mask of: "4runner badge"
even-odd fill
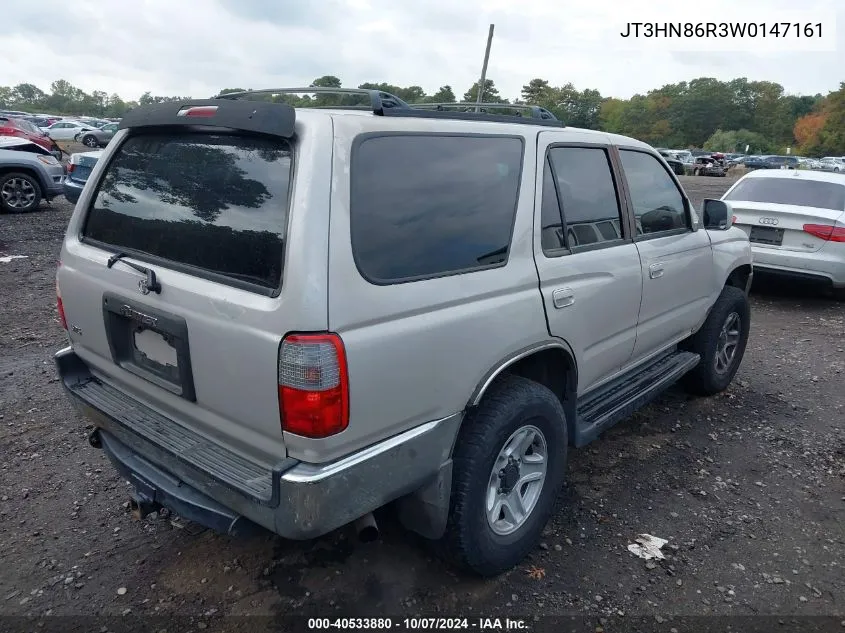
[[[120,309],[120,314],[126,317],[137,321],[146,326],[153,327],[157,324],[158,319],[154,316],[148,315],[134,309],[130,306],[124,304]]]

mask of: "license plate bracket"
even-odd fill
[[[184,318],[139,303],[113,293],[104,293],[102,307],[106,332],[113,361],[122,368],[190,401],[196,401],[190,356],[187,324]]]
[[[756,243],[779,246],[782,245],[784,230],[772,227],[752,226],[750,231],[749,240]]]

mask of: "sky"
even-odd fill
[[[303,87],[321,75],[337,75],[348,88],[366,81],[384,81],[398,86],[421,85],[429,94],[448,83],[459,97],[479,77],[489,23],[496,25],[487,75],[505,98],[518,97],[522,86],[537,76],[556,86],[571,82],[579,89],[596,88],[605,96],[625,98],[671,83],[704,76],[727,80],[737,77],[778,82],[791,94],[827,94],[845,80],[845,0],[649,0],[642,2],[627,0],[420,0],[136,0],[127,3],[110,0],[41,0],[19,4],[4,16],[4,34],[0,41],[0,86],[29,82],[48,92],[52,81],[63,78],[87,92],[100,89],[132,101],[148,90],[155,95],[210,97],[222,88]],[[628,22],[769,22],[781,18],[821,26],[822,36],[803,37],[678,40],[620,37]]]

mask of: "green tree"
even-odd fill
[[[809,148],[810,152],[819,155],[828,155],[841,156],[845,155],[845,82],[841,82],[839,90],[829,94],[824,101],[822,108],[825,115],[825,122],[818,135],[818,140],[815,145]]]
[[[521,93],[521,97],[526,103],[534,105],[547,104],[552,98],[551,94],[553,90],[548,81],[540,78],[531,79],[528,84],[523,86]]]
[[[670,121],[674,129],[681,133],[686,144],[695,147],[700,147],[716,130],[721,125],[726,113],[732,106],[732,89],[726,84],[716,79],[704,77],[692,80],[676,102],[672,104]]]
[[[10,108],[14,102],[13,93],[13,88],[6,86],[0,86],[0,107],[5,108]]]
[[[438,91],[426,98],[425,101],[431,103],[453,103],[457,101],[456,97],[450,84],[439,87]]]
[[[340,88],[342,85],[341,81],[338,77],[329,75],[324,76],[320,77],[311,82],[310,87],[323,87]]]
[[[492,79],[485,79],[485,87],[482,96],[482,102],[491,103],[508,103],[508,100],[502,98]],[[478,94],[478,82],[476,82],[463,94],[463,101],[473,103],[477,102]]]
[[[625,100],[613,98],[606,98],[601,105],[599,115],[599,127],[603,130],[612,133],[623,133],[625,112],[629,102]]]
[[[12,102],[18,107],[25,107],[31,110],[42,108],[47,98],[47,94],[33,84],[23,83],[15,86],[12,90]]]
[[[717,130],[704,144],[702,148],[709,151],[722,152],[737,152],[744,153],[747,145],[749,153],[767,153],[773,150],[771,143],[761,134],[744,129],[729,131]]]
[[[762,81],[749,83],[755,95],[755,104],[751,128],[776,143],[786,145],[792,143],[792,133],[795,121],[791,114],[790,104],[784,97],[784,90],[781,85],[773,82]]]

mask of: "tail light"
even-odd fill
[[[731,223],[732,225],[737,223],[737,217],[734,215],[733,214]]]
[[[56,283],[57,308],[60,324],[64,330],[68,330],[68,328],[64,310],[62,298],[58,280],[57,276]],[[58,266],[60,268],[62,264],[59,261]]]
[[[845,227],[841,227],[832,225],[806,224],[803,227],[803,231],[808,233],[822,240],[836,242],[845,242]]]
[[[75,168],[75,164],[73,162],[69,161],[68,162],[66,168],[66,172],[68,175],[72,173],[73,172]]]
[[[282,342],[279,354],[278,376],[279,404],[282,430],[310,438],[325,438],[347,429],[349,418],[348,375],[345,352],[342,340],[337,334],[303,334],[287,336]]]

